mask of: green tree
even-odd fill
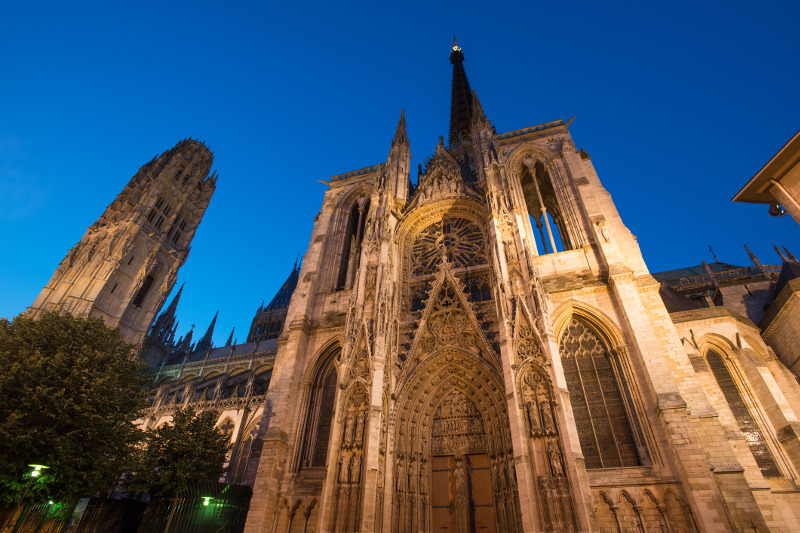
[[[212,411],[197,413],[192,407],[174,412],[172,424],[164,424],[157,428],[147,431],[144,440],[144,445],[137,455],[132,472],[126,481],[126,489],[135,493],[148,492],[151,497],[170,496],[187,489],[189,484],[206,481],[215,481],[228,470],[222,466],[231,447],[229,437],[214,425],[218,415]]]
[[[50,498],[65,501],[107,490],[125,469],[142,434],[133,423],[146,405],[146,393],[143,389],[142,364],[135,360],[133,346],[122,341],[118,329],[109,327],[99,318],[77,318],[69,314],[46,313],[35,321],[23,313],[12,320],[0,319],[0,461],[0,500],[14,502],[27,483],[30,462],[49,466],[27,493],[26,500]]]

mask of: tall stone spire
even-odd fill
[[[174,354],[176,356],[180,355],[184,355],[192,351],[192,344],[193,330],[196,324],[192,324],[189,331],[185,337],[181,337],[178,342],[175,349]]]
[[[450,56],[450,61],[453,66],[451,100],[451,106],[449,140],[450,147],[453,147],[458,141],[459,134],[463,137],[468,137],[470,133],[470,129],[472,118],[472,92],[463,65],[464,57],[454,35],[453,44]]]
[[[213,347],[212,341],[213,333],[219,312],[218,309],[207,331],[204,335],[198,342],[195,349],[197,351],[209,349]]]
[[[481,104],[478,98],[476,91],[472,90],[472,106],[473,114],[472,121],[475,125],[482,126],[486,126],[490,124],[488,119],[485,114]]]
[[[409,181],[410,151],[410,142],[407,135],[405,117],[403,108],[399,119],[395,135],[391,143],[390,151],[387,159],[387,163],[384,169],[386,180],[396,201],[404,203],[408,196],[410,189]]]
[[[168,316],[175,317],[176,309],[184,288],[185,284],[184,282],[179,289],[179,290],[169,305],[167,309],[163,312],[161,316],[167,315]]]
[[[409,142],[407,135],[406,128],[406,124],[404,114],[404,109],[403,109],[399,120],[395,135],[392,141],[392,145],[399,144],[408,144]]]

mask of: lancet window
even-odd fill
[[[522,164],[520,179],[526,204],[528,209],[536,240],[541,253],[547,254],[572,249],[573,245],[566,222],[566,215],[557,197],[550,174],[539,160],[531,167]]]
[[[167,204],[166,207],[161,208],[164,204],[164,199],[159,195],[153,207],[149,212],[146,218],[148,222],[152,223],[156,229],[160,229],[170,213],[172,208],[171,204]]]
[[[259,429],[260,419],[252,424],[237,446],[231,459],[232,483],[252,485],[263,446],[263,440]]]
[[[763,475],[767,477],[780,477],[781,474],[758,426],[752,414],[746,405],[741,393],[734,380],[721,354],[714,350],[709,350],[706,356],[707,362],[734,417],[739,428],[745,436],[749,447]]]
[[[366,198],[354,203],[350,210],[347,221],[345,232],[344,240],[337,279],[336,290],[348,289],[352,287],[358,267],[361,254],[361,247],[364,235],[366,220],[369,210],[369,199]]]
[[[574,317],[567,325],[560,339],[559,346],[564,372],[581,447],[587,469],[637,466],[641,463],[618,380],[619,373],[607,347],[590,327]]]
[[[133,305],[137,307],[141,306],[151,287],[154,282],[154,276],[148,275],[145,279],[142,285],[133,300]]]
[[[332,427],[337,380],[337,374],[332,355],[318,372],[312,384],[306,392],[306,407],[305,420],[299,465],[299,468],[325,466],[327,459],[327,452]]]

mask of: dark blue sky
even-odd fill
[[[499,133],[577,115],[570,129],[577,144],[586,148],[653,272],[713,261],[706,247],[710,242],[721,261],[749,265],[745,243],[767,264],[780,262],[771,244],[784,244],[800,256],[800,227],[789,218],[771,219],[763,206],[731,203],[730,198],[800,127],[797,2],[549,3],[426,2],[382,3],[239,3],[225,8],[221,2],[49,3],[31,1],[6,4],[0,23],[0,316],[14,316],[31,303],[63,257],[144,162],[188,136],[202,139],[214,149],[219,184],[178,280],[187,284],[179,310],[180,334],[194,322],[202,333],[219,307],[215,341],[222,344],[234,325],[242,342],[258,304],[271,298],[288,275],[297,253],[305,250],[325,187],[316,180],[384,161],[401,108],[405,108],[414,164],[433,152],[439,135],[447,135],[451,67],[448,59],[453,31],[463,49],[468,77]]]

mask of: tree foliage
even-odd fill
[[[192,407],[174,412],[172,424],[165,424],[146,433],[143,446],[137,455],[134,464],[133,472],[126,481],[126,489],[134,493],[148,492],[151,497],[169,496],[187,489],[189,484],[206,481],[215,481],[224,474],[227,469],[223,467],[227,454],[231,447],[229,437],[214,425],[218,415],[212,411],[197,413]]]
[[[45,313],[36,321],[23,313],[12,320],[0,319],[0,472],[0,499],[13,502],[27,483],[28,463],[39,463],[50,467],[27,494],[26,498],[68,500],[107,490],[125,469],[141,433],[132,423],[139,416],[146,403],[140,362],[134,360],[133,347],[121,339],[118,329],[109,327],[99,318],[77,318],[69,314]]]

